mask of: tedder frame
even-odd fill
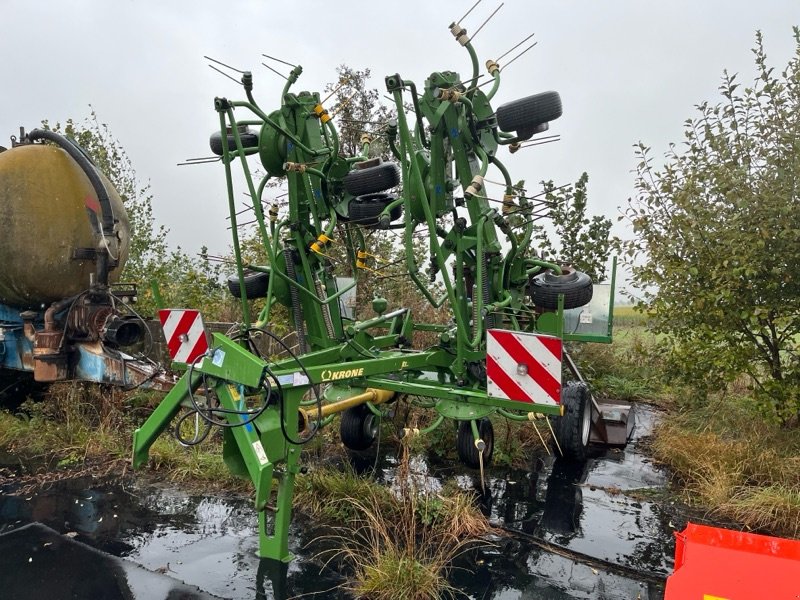
[[[241,72],[246,100],[214,99],[221,129],[211,137],[211,148],[221,159],[226,179],[236,271],[231,290],[241,298],[242,320],[231,336],[207,336],[193,311],[161,311],[174,368],[185,373],[134,436],[134,467],[145,465],[151,444],[179,415],[175,434],[186,444],[198,443],[209,431],[184,440],[179,431],[191,416],[207,427],[220,426],[224,434],[223,457],[230,470],[253,480],[259,521],[260,557],[290,561],[288,538],[294,486],[302,445],[339,413],[343,443],[356,451],[369,446],[388,404],[401,394],[438,413],[424,433],[450,418],[459,422],[459,455],[468,465],[483,467],[493,445],[492,413],[523,422],[545,415],[560,451],[568,458],[583,460],[590,440],[625,444],[626,433],[611,440],[611,424],[630,426],[625,408],[605,409],[590,394],[561,341],[610,341],[611,318],[606,332],[588,334],[564,330],[564,311],[588,305],[594,291],[591,279],[569,267],[544,260],[532,247],[533,221],[542,216],[543,204],[516,184],[497,155],[501,149],[515,150],[562,114],[559,94],[545,92],[491,108],[502,78],[496,61],[486,61],[491,87],[478,86],[479,61],[466,30],[455,22],[449,30],[469,55],[471,71],[467,79],[452,71],[435,71],[420,86],[396,73],[384,78],[396,115],[387,121],[379,140],[394,160],[386,162],[370,157],[377,140],[364,134],[358,156],[343,156],[336,127],[318,92],[291,91],[303,69],[293,66],[276,109],[265,111],[254,100],[252,73]],[[409,307],[392,306],[382,297],[371,302],[375,315],[362,321],[347,312],[341,298],[380,268],[365,243],[365,231],[401,233],[405,258],[404,273],[421,296],[450,316],[444,323],[417,323]],[[266,265],[243,261],[234,191],[234,166],[238,166],[251,199]],[[287,307],[298,340],[292,349],[271,331],[276,303]],[[283,178],[288,192],[288,212],[263,205],[267,182]],[[268,338],[283,347],[278,361],[258,353],[257,338]],[[493,199],[486,191],[486,176],[492,168],[503,181],[503,198]],[[424,271],[418,260],[413,239],[422,230],[429,264]],[[415,346],[415,332],[435,333],[438,341],[423,350]],[[267,174],[257,184],[247,158],[256,157]],[[561,383],[562,362],[573,372],[573,381]],[[253,297],[264,297],[259,315],[251,314]]]

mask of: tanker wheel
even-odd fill
[[[245,294],[248,299],[260,298],[266,296],[268,291],[269,274],[265,272],[245,270],[243,279]],[[227,285],[230,292],[235,298],[241,298],[241,285],[237,274],[233,274],[227,278]]]
[[[380,225],[379,216],[390,203],[396,200],[395,196],[385,193],[373,193],[360,196],[350,201],[348,208],[348,221],[367,228],[373,228]],[[402,215],[402,206],[398,205],[390,211],[389,222],[399,219]]]
[[[529,131],[541,124],[555,120],[562,115],[562,106],[560,95],[554,91],[547,91],[509,102],[498,107],[496,111],[496,119],[499,128],[505,132],[518,131]]]
[[[362,451],[368,449],[373,443],[378,436],[380,421],[378,417],[374,414],[366,404],[362,404],[345,410],[341,415],[340,422],[340,437],[342,442],[348,449],[356,451]]]
[[[581,382],[568,382],[562,387],[561,402],[564,409],[564,415],[557,417],[549,417],[559,445],[554,449],[557,455],[559,446],[565,459],[577,462],[586,462],[588,453],[591,425],[592,405],[588,388],[586,384]]]
[[[479,468],[480,464],[480,452],[476,447],[471,425],[471,421],[461,421],[459,425],[457,436],[457,453],[460,461],[467,466],[473,468]],[[490,464],[493,455],[494,439],[493,425],[489,419],[485,417],[478,421],[478,429],[480,437],[486,445],[483,451],[483,462],[485,468]]]
[[[255,132],[245,129],[239,133],[243,148],[249,148],[258,147],[259,143],[259,137]],[[222,133],[218,131],[211,134],[209,141],[209,145],[211,150],[215,155],[219,156],[223,155]],[[236,143],[233,134],[227,134],[227,143],[229,151],[236,151]]]
[[[561,275],[556,275],[551,270],[539,274],[532,278],[529,285],[529,291],[534,304],[539,307],[550,309],[558,309],[558,301],[560,293],[564,295],[564,309],[578,308],[587,304],[591,301],[593,294],[593,285],[591,279],[587,274],[572,269],[564,268]]]
[[[343,182],[346,191],[353,196],[361,196],[383,191],[397,186],[400,182],[400,174],[399,167],[394,163],[391,162],[360,169],[357,168],[351,171],[344,177]]]

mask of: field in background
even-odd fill
[[[800,434],[797,423],[787,427],[765,421],[745,377],[731,382],[723,389],[704,397],[691,387],[680,382],[678,366],[668,363],[669,339],[646,330],[647,317],[630,306],[617,306],[614,311],[614,343],[610,345],[586,344],[574,350],[585,375],[599,395],[616,399],[651,403],[666,410],[661,423],[656,429],[650,446],[653,456],[671,469],[678,494],[693,505],[707,509],[709,518],[739,523],[743,528],[800,539]]]

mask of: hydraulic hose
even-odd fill
[[[100,177],[97,169],[91,162],[77,143],[61,135],[49,130],[35,129],[28,133],[29,141],[47,140],[56,144],[68,153],[88,177],[97,197],[101,207],[102,227],[102,234],[106,236],[113,236],[114,224],[114,217],[109,195]]]

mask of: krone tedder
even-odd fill
[[[364,450],[375,440],[380,420],[398,394],[438,414],[422,435],[449,419],[458,421],[457,454],[469,466],[482,468],[491,456],[494,439],[490,414],[525,422],[544,415],[554,433],[556,451],[569,460],[585,460],[589,442],[624,445],[632,422],[625,407],[597,404],[562,345],[563,340],[610,342],[613,280],[598,304],[592,281],[584,273],[543,260],[532,246],[532,227],[544,206],[515,185],[497,154],[505,148],[513,152],[563,114],[559,94],[546,91],[492,108],[502,75],[496,61],[487,60],[488,84],[479,86],[479,61],[465,29],[455,22],[450,31],[469,55],[472,68],[467,80],[454,71],[434,71],[420,86],[396,73],[384,79],[396,113],[381,133],[394,161],[369,158],[370,136],[364,136],[359,156],[342,156],[336,127],[318,92],[291,91],[303,68],[293,67],[275,110],[264,110],[255,102],[251,72],[241,74],[246,100],[214,99],[221,129],[211,137],[211,147],[224,164],[237,273],[231,290],[242,299],[243,320],[234,336],[206,335],[198,311],[166,310],[160,314],[175,368],[186,372],[134,436],[134,467],[145,465],[151,443],[184,410],[174,429],[184,444],[198,443],[213,425],[224,428],[224,460],[233,472],[253,479],[256,506],[259,516],[260,556],[287,562],[293,491],[302,445],[339,413],[342,442],[351,449]],[[410,286],[450,317],[445,324],[417,323],[411,310],[376,297],[371,318],[358,321],[341,299],[380,268],[365,245],[365,231],[399,233],[405,248],[405,269]],[[242,260],[234,195],[234,165],[240,165],[253,206],[268,265],[247,264]],[[258,336],[282,343],[269,329],[276,302],[287,307],[298,338],[295,350],[285,346],[285,358],[272,363],[255,349]],[[265,213],[261,200],[269,181],[283,178],[288,189],[288,214],[282,214],[274,203]],[[427,265],[417,264],[413,237],[424,231]],[[433,333],[439,341],[425,350],[413,349],[417,332]],[[505,183],[503,197],[493,199],[486,189],[488,175]],[[267,175],[256,183],[246,159],[256,155]],[[248,299],[263,297],[263,308],[254,320]],[[180,435],[194,420],[202,425],[190,440]],[[345,261],[331,258],[333,244],[347,250]],[[572,374],[562,386],[562,363]],[[430,292],[437,281],[442,295]]]

